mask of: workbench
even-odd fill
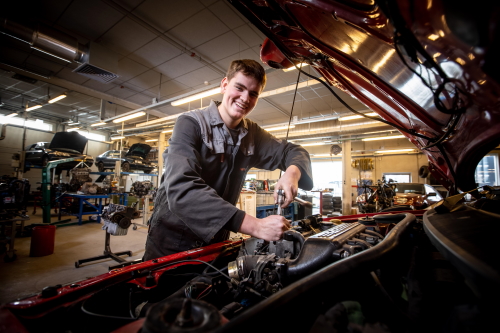
[[[77,224],[82,225],[82,215],[97,215],[97,222],[100,223],[103,205],[102,204],[102,199],[109,198],[109,195],[105,194],[89,195],[91,194],[82,194],[64,193],[59,199],[59,212],[58,217],[61,221],[61,214],[64,213],[67,215],[78,216],[79,220]],[[77,213],[70,211],[61,204],[63,200],[69,197],[78,200],[78,211]],[[96,210],[90,211],[84,211],[84,203]],[[94,204],[88,201],[91,200],[94,199]]]
[[[2,230],[1,234],[5,235],[5,242],[8,247],[6,245],[6,251],[4,255],[4,262],[10,262],[14,261],[17,257],[14,247],[15,238],[16,236],[17,222],[20,222],[21,226],[21,233],[24,228],[24,221],[29,220],[29,216],[21,216],[10,219],[0,220],[0,227]],[[7,226],[10,226],[10,235],[5,234],[5,230]]]

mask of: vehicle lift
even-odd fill
[[[82,158],[79,157],[73,157],[69,158],[47,162],[49,163],[46,166],[42,168],[42,182],[41,186],[42,198],[41,205],[43,213],[43,224],[51,224],[51,204],[50,206],[51,198],[51,192],[50,194],[51,186],[51,170],[58,166],[57,165],[78,160]],[[64,221],[60,221],[55,223],[60,223]]]

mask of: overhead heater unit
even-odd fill
[[[81,65],[72,71],[98,81],[105,83],[111,82],[119,77],[116,73],[118,72],[118,55],[111,51],[94,42],[90,42],[87,52],[82,57]]]

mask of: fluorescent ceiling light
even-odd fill
[[[42,105],[37,105],[30,107],[26,108],[26,111],[31,111],[42,107]]]
[[[68,132],[73,131],[80,129],[80,127],[74,127],[76,128],[71,128],[67,130]]]
[[[56,102],[67,97],[67,95],[65,94],[61,94],[63,95],[60,95],[48,101],[48,103],[50,103],[51,104]]]
[[[362,141],[373,141],[378,140],[395,139],[403,138],[406,136],[402,135],[396,135],[394,136],[377,137],[369,138],[363,138]]]
[[[306,63],[300,63],[296,65],[296,66],[297,67],[293,66],[290,67],[282,70],[285,72],[291,71],[296,69],[296,67],[302,68],[306,66],[308,66],[308,64]]]
[[[310,86],[315,85],[321,83],[316,80],[312,79],[310,80],[301,82],[297,85],[295,84],[276,89],[262,92],[259,96],[259,98],[261,98],[279,94],[284,93],[290,91],[295,91],[296,88],[299,89]],[[322,79],[324,78],[319,78]]]
[[[145,140],[145,142],[156,142],[159,140],[157,139],[147,139],[149,140]]]
[[[144,111],[142,111],[140,112],[126,116],[113,120],[113,123],[117,123],[121,122],[135,118],[142,116],[146,114]]]
[[[7,118],[8,117],[14,117],[18,115],[16,112],[3,116]]]
[[[267,131],[271,131],[284,130],[288,128],[295,128],[295,125],[292,125],[288,126],[281,126],[269,128],[263,128]]]
[[[116,136],[109,138],[112,140],[116,140],[125,138],[125,136]]]
[[[311,146],[324,145],[328,143],[322,142],[317,142],[315,143],[302,144],[300,145],[304,147],[307,146]]]
[[[104,125],[107,123],[103,122],[97,122],[99,123],[95,123],[90,125],[91,127]]]
[[[338,118],[339,121],[343,121],[355,119],[364,118],[363,116],[359,115],[354,115],[350,116],[342,117]],[[378,116],[378,114],[374,112],[370,112],[372,113],[367,113],[364,115],[369,116]]]
[[[178,100],[171,103],[172,106],[176,106],[190,102],[196,100],[206,97],[221,93],[220,92],[220,87],[218,87],[213,89],[184,98]]]
[[[383,150],[375,151],[375,153],[387,153],[404,152],[412,152],[416,149],[397,149],[393,150]]]
[[[168,129],[170,130],[165,130],[160,133],[169,133],[173,132],[173,129]]]

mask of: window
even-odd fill
[[[387,182],[391,179],[395,182],[400,183],[411,183],[411,173],[407,172],[402,172],[404,173],[383,173],[383,175],[385,178]]]
[[[333,196],[342,196],[342,161],[325,161],[323,162],[312,162],[312,169],[314,184],[313,190],[317,190],[330,189]]]
[[[25,120],[24,118],[16,117],[10,117],[0,116],[0,123],[7,124],[11,124],[20,126],[24,126],[24,124],[27,128],[31,128],[46,131],[52,131],[53,125],[48,123],[44,123],[44,121],[39,119],[33,120]]]
[[[480,186],[486,185],[495,186],[499,185],[498,174],[498,154],[488,154],[479,162],[476,168],[475,173],[475,179],[476,183]]]

